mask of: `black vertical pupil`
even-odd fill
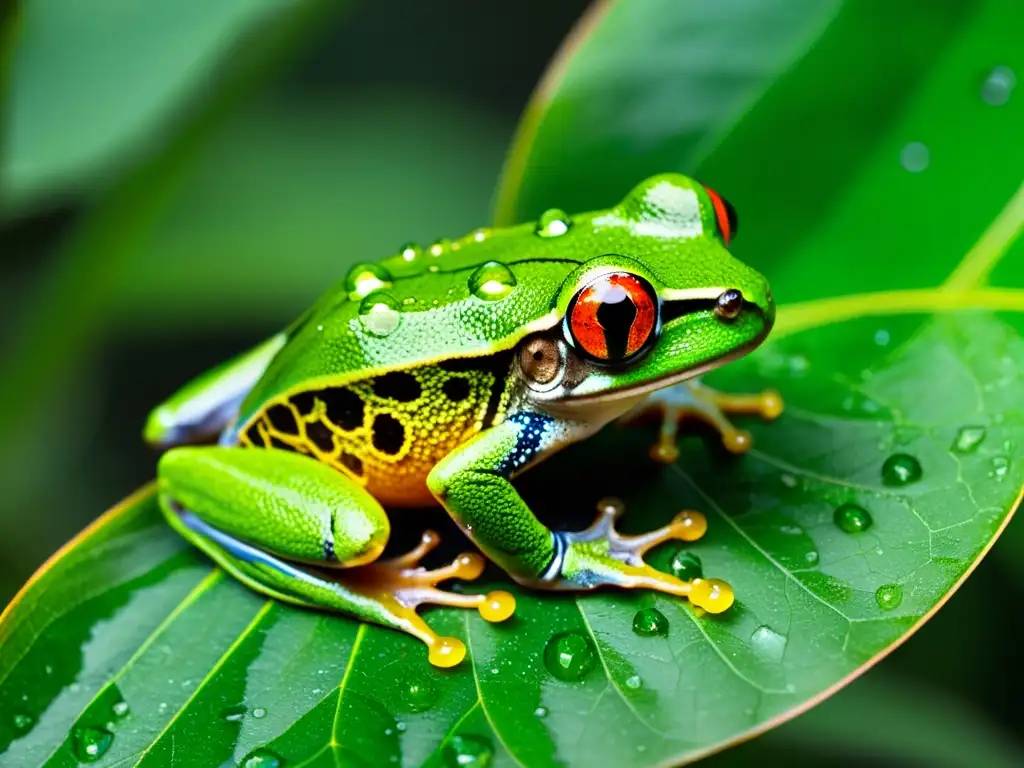
[[[604,331],[609,360],[616,360],[625,358],[628,351],[629,334],[637,314],[637,308],[627,293],[620,300],[603,302],[596,312],[597,319]]]

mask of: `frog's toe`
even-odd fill
[[[427,531],[413,551],[389,560],[380,561],[349,571],[357,579],[359,591],[368,597],[387,606],[388,612],[401,627],[428,645],[430,663],[436,666],[447,667],[458,665],[465,656],[465,646],[458,638],[438,636],[418,615],[417,607],[428,604],[477,609],[482,618],[490,622],[501,622],[512,616],[516,605],[514,596],[504,591],[494,591],[483,594],[454,593],[438,588],[437,584],[451,579],[474,580],[483,574],[485,559],[478,553],[461,553],[449,564],[430,570],[420,565],[421,559],[438,545],[440,538],[434,531]]]
[[[598,504],[598,517],[590,527],[582,531],[559,533],[565,548],[560,575],[572,586],[587,588],[610,585],[626,588],[647,588],[688,598],[692,604],[711,613],[720,613],[733,603],[733,592],[724,581],[696,579],[685,581],[653,568],[642,559],[649,550],[666,541],[697,541],[707,530],[707,520],[699,511],[683,510],[667,525],[645,534],[633,536],[618,533],[614,524],[625,508],[618,499],[602,499]]]

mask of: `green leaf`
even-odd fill
[[[282,0],[223,0],[214,4],[200,0],[161,0],[143,3],[127,3],[108,0],[69,3],[64,0],[24,0],[19,35],[14,48],[4,153],[7,157],[0,180],[5,207],[21,207],[57,190],[82,189],[95,179],[166,140],[177,125],[182,108],[196,99],[197,93],[209,86],[209,73],[223,67],[233,51],[255,29],[281,13]]]
[[[943,603],[987,551],[1018,503],[1024,476],[1024,420],[1018,389],[1024,369],[1024,292],[1016,287],[1024,276],[1024,193],[1019,192],[1021,98],[994,105],[982,99],[983,82],[996,64],[1023,70],[1013,31],[1021,10],[1010,4],[975,2],[937,6],[925,15],[886,6],[886,25],[860,3],[810,18],[800,35],[761,16],[750,32],[786,30],[773,69],[720,110],[686,152],[661,152],[678,129],[605,141],[597,120],[541,120],[522,180],[505,187],[517,218],[550,204],[571,208],[603,204],[651,170],[694,170],[736,202],[744,219],[736,250],[770,276],[781,304],[776,332],[764,350],[715,374],[711,383],[734,392],[776,386],[789,407],[772,425],[744,419],[757,445],[741,459],[687,437],[679,464],[659,469],[644,459],[652,434],[613,428],[523,476],[523,496],[548,520],[581,523],[601,495],[624,496],[629,532],[649,531],[686,507],[708,514],[709,534],[691,547],[708,575],[729,580],[738,603],[722,616],[697,616],[684,602],[645,593],[548,594],[509,586],[498,572],[487,578],[517,592],[517,618],[498,626],[447,608],[426,613],[434,628],[467,641],[468,660],[453,671],[432,670],[419,643],[394,631],[268,602],[220,573],[166,528],[148,491],[105,516],[35,578],[0,619],[0,751],[12,765],[73,764],[87,744],[107,750],[97,764],[163,765],[184,754],[198,765],[238,762],[260,749],[293,765],[450,765],[458,751],[490,752],[493,765],[657,765],[689,762],[782,723],[843,686],[904,640]],[[667,5],[650,2],[611,5],[610,15],[646,7],[646,24],[608,15],[600,46],[579,45],[578,56],[620,45],[625,52],[614,68],[582,69],[575,87],[595,102],[635,58],[659,62],[654,30],[675,21]],[[543,665],[544,647],[553,634],[569,631],[591,638],[599,663],[578,683],[557,680]],[[729,40],[715,59],[728,64],[746,3],[704,25],[700,40]],[[617,94],[623,126],[656,125],[630,106],[647,103],[649,75]],[[669,618],[667,637],[639,637],[631,629],[635,611],[653,605]],[[911,457],[921,466],[921,478],[901,485],[887,484],[884,467],[895,453]],[[833,520],[843,504],[859,504],[874,521],[865,531],[846,534]],[[929,167],[913,173],[900,166],[901,151],[914,140],[930,147]],[[426,513],[395,526],[397,537],[440,522]],[[560,155],[543,132],[571,124]],[[434,691],[432,704],[412,695],[411,686]],[[556,113],[558,75],[545,96]],[[570,81],[574,58],[556,67]],[[720,5],[692,2],[686,14]],[[665,568],[671,550],[655,557]]]

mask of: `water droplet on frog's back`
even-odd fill
[[[538,236],[546,238],[550,238],[562,236],[568,232],[572,225],[572,221],[568,214],[560,209],[553,208],[544,212],[538,220],[535,231]]]
[[[85,726],[76,726],[72,729],[71,738],[72,750],[79,761],[88,763],[97,761],[108,752],[114,741],[114,735],[108,729]]]
[[[449,768],[486,768],[491,765],[493,757],[493,747],[491,741],[487,737],[467,734],[453,736],[444,744],[443,751],[445,763]]]
[[[916,458],[907,454],[899,453],[892,455],[885,460],[882,467],[882,478],[883,484],[894,487],[906,485],[920,480],[923,473],[920,463]]]
[[[973,452],[983,441],[987,434],[985,426],[964,426],[959,429],[955,437],[951,446],[951,450],[957,453],[964,454]]]
[[[391,273],[385,268],[379,264],[373,263],[360,263],[353,266],[346,275],[345,286],[352,300],[359,300],[382,288],[390,286],[392,279]]]
[[[992,106],[1001,106],[1008,101],[1016,84],[1016,77],[1014,72],[1010,67],[1002,65],[996,65],[989,73],[983,82],[981,88],[981,96],[983,101]]]
[[[395,330],[401,322],[401,309],[396,299],[388,293],[378,291],[363,299],[359,308],[359,318],[364,327],[373,334],[379,336],[386,336]]]
[[[760,625],[750,636],[751,645],[756,653],[765,660],[777,663],[782,660],[788,642],[786,637],[772,629],[767,625]]]
[[[868,510],[856,504],[848,503],[840,506],[834,511],[833,520],[836,526],[845,533],[852,534],[859,533],[867,530],[873,525],[873,519]]]
[[[575,682],[583,679],[594,667],[597,661],[596,651],[591,640],[579,632],[563,632],[551,637],[545,647],[544,654],[544,665],[555,678],[567,682]]]
[[[468,286],[470,293],[476,297],[485,301],[497,301],[506,297],[513,291],[517,284],[516,277],[508,267],[500,262],[494,261],[488,261],[477,268],[469,277]]]

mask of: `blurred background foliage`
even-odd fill
[[[555,50],[588,4],[584,0],[481,2],[474,0],[376,0],[372,2],[257,0],[149,0],[33,0],[0,6],[10,21],[0,39],[0,158],[0,489],[0,605],[4,604],[45,558],[104,509],[153,476],[155,457],[140,444],[139,432],[148,409],[192,375],[283,326],[353,262],[388,255],[402,242],[456,235],[490,221],[496,181],[522,109]],[[1024,596],[1024,523],[1016,522],[967,584],[932,622],[863,681],[779,732],[729,753],[733,762],[779,756],[799,765],[826,757],[837,764],[961,765],[1013,764],[1024,721],[1014,683],[1024,671],[1018,648],[1023,624],[1014,608]],[[793,20],[813,26],[815,17],[796,10]],[[928,717],[914,712],[927,699]]]

